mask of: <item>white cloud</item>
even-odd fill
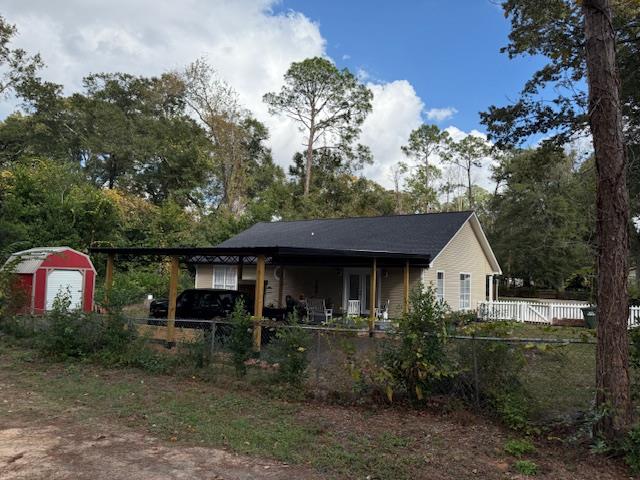
[[[441,122],[450,118],[454,116],[459,111],[453,107],[446,107],[444,108],[432,108],[426,111],[425,115],[428,120],[432,120],[436,122]]]
[[[319,25],[300,13],[291,11],[276,15],[271,8],[279,0],[184,0],[179,2],[167,0],[68,0],[61,2],[46,0],[4,1],[2,14],[8,21],[17,25],[20,34],[14,43],[32,53],[40,52],[47,66],[42,75],[48,80],[63,84],[67,94],[80,89],[82,77],[90,73],[122,71],[140,75],[158,75],[169,69],[180,69],[202,55],[238,91],[241,101],[269,128],[274,158],[282,166],[288,166],[294,153],[302,149],[303,139],[295,124],[286,118],[271,116],[262,100],[263,93],[280,89],[283,76],[291,62],[314,56],[326,56],[326,42],[321,33]],[[390,167],[404,158],[399,147],[407,142],[410,131],[422,124],[422,115],[431,120],[443,121],[457,112],[454,107],[433,108],[425,112],[423,103],[411,84],[405,80],[385,82],[373,77],[364,69],[357,69],[357,75],[374,91],[373,111],[363,124],[361,142],[369,145],[374,155],[375,165],[366,167],[363,174],[391,189]],[[458,135],[464,133],[454,127],[449,127],[450,133]],[[7,112],[5,103],[4,112],[0,107],[0,117]]]
[[[2,14],[10,22],[16,24],[20,33],[14,44],[33,52],[40,52],[47,66],[43,74],[46,79],[65,85],[67,94],[80,89],[82,77],[92,72],[106,72],[123,71],[140,75],[157,75],[169,69],[181,69],[198,57],[205,56],[220,75],[237,90],[243,103],[270,128],[274,153],[277,161],[283,165],[288,164],[301,142],[296,128],[288,121],[270,116],[262,100],[262,94],[280,88],[283,76],[291,62],[325,54],[325,42],[316,23],[299,13],[274,14],[271,9],[276,0],[242,0],[228,1],[188,0],[182,1],[132,0],[68,0],[64,2],[52,2],[47,0],[5,1]]]
[[[399,148],[407,142],[410,132],[421,124],[421,115],[424,105],[411,84],[405,80],[399,80],[388,83],[382,84],[367,84],[374,94],[372,111],[363,124],[360,141],[371,148],[374,158],[374,164],[364,169],[364,175],[378,182],[388,188],[392,188],[391,167],[399,161],[406,159]]]

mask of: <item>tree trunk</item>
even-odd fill
[[[305,176],[304,191],[304,195],[306,198],[309,194],[312,168],[313,160],[313,147],[315,132],[314,124],[314,120],[312,117],[309,131],[309,135],[306,154]]]
[[[472,189],[471,168],[471,163],[467,168],[468,189],[468,193],[469,209],[473,209],[473,196]]]
[[[622,125],[615,55],[615,42],[609,0],[584,0],[587,75],[589,87],[589,121],[594,144],[597,176],[597,296],[598,318],[596,364],[596,408],[605,413],[596,426],[596,432],[609,440],[619,438],[629,429],[632,419],[629,372],[629,349],[627,329],[628,315],[627,279],[629,246],[629,205],[626,184],[626,161],[623,140]]]

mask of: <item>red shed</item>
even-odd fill
[[[27,295],[28,300],[26,309],[33,313],[41,313],[52,308],[54,300],[59,293],[69,291],[72,309],[81,309],[88,312],[93,310],[93,300],[96,274],[95,269],[90,259],[87,255],[67,247],[46,247],[30,249],[12,254],[3,268],[12,268],[19,280],[19,285]]]

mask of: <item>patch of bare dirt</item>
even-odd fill
[[[0,429],[0,477],[4,480],[120,480],[167,480],[190,479],[216,480],[289,479],[306,479],[319,478],[299,468],[264,460],[235,455],[220,449],[177,446],[131,430],[95,425],[91,427],[58,421],[40,426],[16,426],[14,421],[12,427]]]

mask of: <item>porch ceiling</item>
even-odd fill
[[[178,256],[186,263],[234,264],[241,263],[250,264],[255,262],[258,255],[264,255],[267,259],[267,263],[280,265],[319,266],[370,266],[373,259],[377,259],[378,266],[403,266],[407,261],[412,266],[419,266],[428,267],[430,260],[429,256],[410,254],[400,252],[324,249],[281,247],[250,247],[242,248],[220,247],[90,247],[89,252],[97,254],[101,253],[133,257],[140,256]]]

